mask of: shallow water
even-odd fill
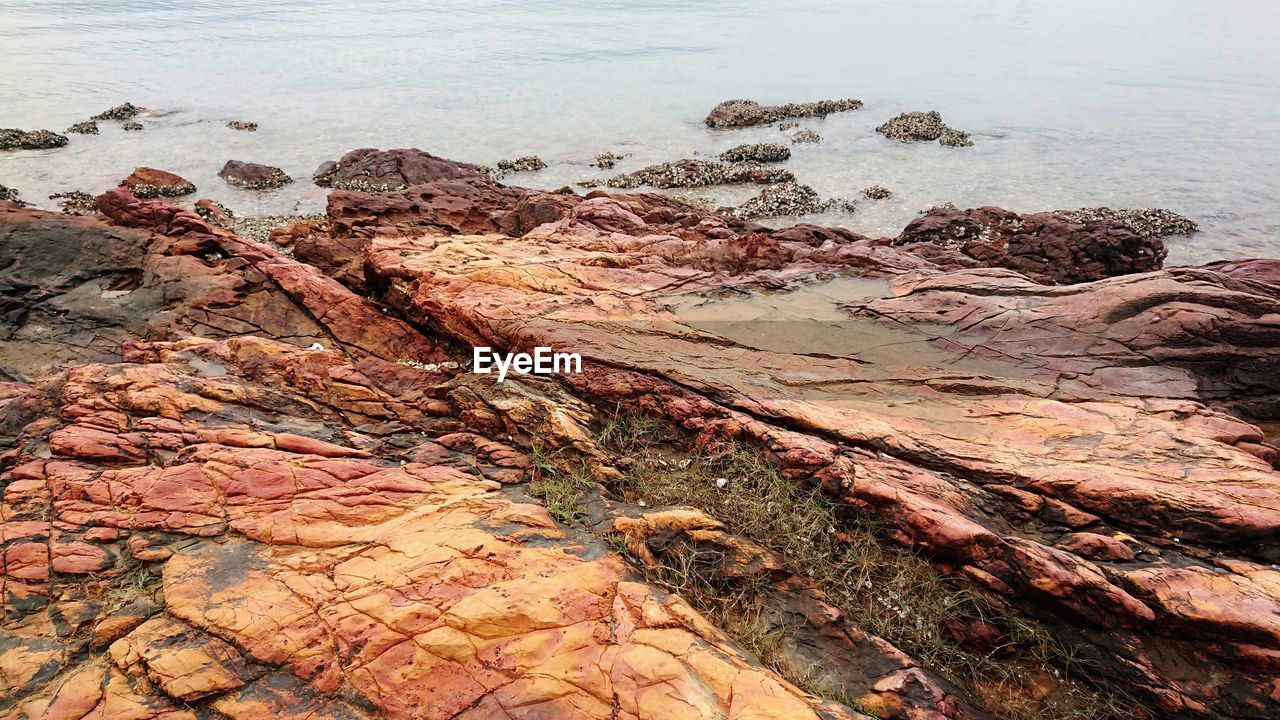
[[[127,134],[105,122],[101,136],[75,136],[64,150],[0,154],[0,181],[46,207],[52,191],[106,189],[142,163],[178,172],[242,214],[312,211],[323,205],[324,192],[305,181],[317,164],[358,146],[416,146],[447,157],[484,163],[535,152],[552,164],[541,173],[512,176],[510,183],[549,187],[605,175],[588,164],[602,150],[631,153],[616,172],[755,140],[786,140],[774,127],[714,132],[700,123],[710,107],[731,96],[770,103],[853,96],[866,101],[864,110],[803,123],[826,138],[820,145],[797,145],[788,167],[823,194],[853,197],[873,182],[895,190],[892,200],[862,202],[857,214],[823,216],[820,221],[874,234],[894,234],[922,208],[949,201],[961,206],[995,204],[1022,211],[1091,206],[1162,206],[1194,217],[1205,230],[1193,239],[1171,238],[1171,263],[1280,253],[1280,48],[1274,40],[1280,5],[1272,0],[1057,0],[983,0],[663,2],[591,3],[575,0],[273,3],[262,0],[93,2],[0,0],[0,127],[61,129],[124,100],[173,114],[143,118],[146,130]],[[875,125],[904,110],[938,109],[949,124],[973,133],[977,146],[965,149],[891,143],[872,132]],[[232,189],[215,176],[227,158],[277,164],[302,181],[274,194]],[[231,118],[257,121],[259,133],[237,133],[223,127]],[[721,203],[742,200],[744,190],[730,190],[711,198]]]

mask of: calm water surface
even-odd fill
[[[143,163],[177,172],[244,215],[322,208],[324,192],[303,181],[274,194],[235,190],[215,176],[227,158],[275,164],[304,181],[319,163],[356,147],[416,146],[447,157],[484,163],[535,152],[552,164],[545,172],[510,177],[510,183],[550,187],[605,175],[588,164],[602,150],[630,153],[618,171],[758,140],[787,141],[775,128],[711,132],[700,121],[714,104],[732,96],[779,102],[858,96],[865,109],[803,124],[824,136],[822,144],[796,146],[789,168],[825,195],[855,196],[873,182],[893,188],[894,199],[862,203],[857,213],[820,218],[864,232],[893,235],[923,207],[950,201],[960,206],[995,204],[1022,211],[1091,206],[1162,206],[1194,217],[1205,229],[1198,237],[1169,241],[1175,263],[1280,253],[1280,3],[1273,0],[975,0],[732,2],[439,1],[267,2],[262,0],[90,2],[0,0],[0,127],[62,129],[125,99],[159,112],[144,118],[145,131],[127,134],[104,122],[101,136],[77,136],[62,150],[0,154],[0,180],[42,206],[49,193],[75,189],[102,191]],[[949,124],[972,132],[977,146],[966,149],[891,144],[872,129],[899,111],[938,109]],[[231,118],[257,121],[259,133],[236,133],[223,127]],[[750,190],[717,190],[716,202],[739,202]]]

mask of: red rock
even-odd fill
[[[165,171],[147,167],[137,167],[130,175],[120,182],[120,187],[128,189],[139,198],[175,197],[194,193],[196,189],[194,185],[178,175]]]
[[[369,148],[350,151],[340,159],[322,164],[314,175],[315,183],[323,187],[377,192],[401,189],[434,181],[478,178],[483,176],[474,166],[439,158],[417,149],[396,149],[384,151]]]

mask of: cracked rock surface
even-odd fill
[[[1071,668],[1083,681],[1121,686],[1155,717],[1266,718],[1280,714],[1279,452],[1261,427],[1280,415],[1280,262],[1263,259],[1166,270],[1148,237],[1130,249],[1107,219],[1030,233],[1049,263],[1017,265],[1035,216],[998,216],[1011,233],[961,243],[878,239],[809,224],[774,230],[652,194],[544,192],[498,185],[469,166],[415,151],[356,151],[325,171],[325,183],[374,189],[331,192],[328,221],[293,228],[292,257],[214,225],[192,212],[116,189],[96,199],[103,218],[71,217],[0,204],[5,345],[0,382],[0,542],[3,546],[0,717],[262,718],[848,718],[869,707],[881,718],[978,718],[986,713],[906,653],[852,626],[822,601],[821,589],[699,510],[630,507],[603,497],[588,525],[562,525],[524,491],[535,440],[597,456],[586,426],[599,409],[626,406],[667,420],[706,443],[729,438],[761,448],[789,481],[814,485],[993,604],[1049,623],[1081,660]],[[828,665],[852,691],[845,705],[815,697],[762,665],[678,597],[649,582],[603,535],[607,530],[643,557],[679,541],[714,549],[726,576],[759,575],[794,638],[787,659]],[[488,377],[443,368],[472,344],[524,351],[540,345],[582,353],[583,373],[496,384]]]

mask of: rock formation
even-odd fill
[[[991,209],[926,216],[894,241],[808,225],[773,230],[656,195],[548,192],[501,186],[474,169],[417,151],[360,150],[324,169],[322,182],[384,191],[333,190],[326,219],[284,229],[294,257],[238,236],[186,210],[116,189],[97,198],[104,219],[57,215],[0,203],[4,337],[0,371],[3,717],[662,718],[978,718],[998,715],[1004,701],[1075,681],[1131,701],[1126,717],[1265,718],[1280,714],[1279,452],[1255,423],[1280,418],[1280,261],[1259,260],[1160,270],[1159,243],[1112,222],[1014,215]],[[626,465],[595,441],[591,425],[620,406],[663,421],[703,449],[730,441],[759,449],[788,482],[820,488],[854,519],[872,520],[886,543],[914,549],[955,586],[1001,613],[936,631],[979,647],[1014,646],[1014,618],[1047,626],[1079,661],[1046,671],[1045,689],[947,679],[910,654],[850,623],[807,575],[704,511],[628,503]],[[759,619],[784,636],[767,668],[646,570],[680,547],[714,558],[718,578],[760,587]],[[542,345],[582,353],[583,373],[506,381],[452,369],[474,344],[519,351]],[[547,448],[582,465],[594,499],[582,518],[557,521],[526,481],[547,466]],[[751,311],[764,302],[823,302],[820,328],[803,314],[757,322]]]
[[[291,178],[281,169],[277,167],[233,160],[229,160],[217,174],[232,185],[249,189],[272,189],[281,187],[292,182]]]

